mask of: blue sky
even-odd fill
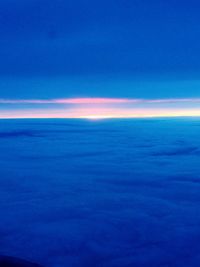
[[[189,98],[200,97],[200,82],[198,76],[200,68],[200,58],[199,49],[200,45],[199,28],[200,23],[199,10],[200,5],[198,1],[150,1],[144,0],[124,1],[120,0],[96,1],[89,0],[85,1],[48,0],[1,0],[0,5],[0,32],[1,36],[0,51],[0,98],[9,99],[40,99],[78,97],[105,97],[158,98]]]
[[[129,75],[160,73],[168,73],[199,72],[200,64],[198,55],[200,42],[199,35],[199,26],[200,20],[198,11],[200,7],[198,1],[149,1],[145,0],[123,1],[119,0],[85,1],[77,0],[73,1],[59,0],[28,0],[2,0],[0,4],[1,14],[0,18],[1,26],[1,75],[11,74],[23,76],[64,75],[81,75],[110,74],[115,73]]]

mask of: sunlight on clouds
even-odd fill
[[[66,118],[89,119],[96,120],[100,119],[123,118],[140,118],[173,117],[195,117],[200,116],[200,110],[181,110],[159,109],[153,110],[145,109],[141,110],[135,109],[127,109],[129,110],[123,109],[124,110],[116,109],[110,110],[104,109],[100,110],[100,109],[94,110],[96,109],[86,110],[73,109],[68,111],[66,110],[56,110],[52,111],[40,110],[35,110],[29,111],[31,110],[20,111],[18,110],[2,112],[0,114],[0,118],[2,119],[33,118]]]
[[[1,108],[0,109],[0,118],[4,119],[15,118],[76,118],[97,119],[120,118],[142,118],[165,117],[195,116],[200,116],[200,99],[196,98],[192,99],[143,99],[113,98],[70,98],[66,99],[61,99],[43,100],[39,99],[31,100],[28,99],[24,100],[12,100],[0,99]]]

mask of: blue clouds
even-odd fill
[[[6,138],[0,138],[1,155],[0,160],[0,208],[1,212],[0,229],[1,236],[0,249],[1,253],[27,259],[48,266],[94,266],[117,267],[142,266],[149,267],[168,266],[199,267],[199,245],[200,238],[199,225],[200,221],[199,212],[199,180],[199,153],[195,152],[193,148],[199,149],[199,120],[192,120],[130,120],[93,122],[89,121],[59,120],[23,121],[1,122],[1,133],[13,133],[12,137]],[[33,133],[33,136],[14,136],[17,131],[22,133],[27,131]],[[181,149],[190,152],[166,155],[165,151],[176,151]]]
[[[12,257],[0,256],[0,265],[10,267],[14,267],[15,265],[15,267],[19,266],[24,267],[42,267],[42,266],[37,264],[21,260],[21,259],[16,258]]]
[[[24,130],[25,131],[16,131],[4,132],[0,132],[0,138],[13,138],[20,137],[18,138],[25,137],[34,137],[34,133],[33,132]]]

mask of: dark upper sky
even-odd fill
[[[0,34],[1,38],[0,47],[0,97],[45,97],[82,96],[86,95],[97,96],[107,96],[168,97],[200,96],[200,92],[198,92],[199,84],[196,80],[200,67],[200,55],[199,51],[200,43],[200,1],[148,0],[65,0],[0,0]],[[161,87],[156,77],[165,77]],[[182,82],[188,77],[191,81],[191,85]],[[141,84],[141,81],[146,83],[147,78],[151,80],[150,84]],[[171,80],[179,80],[178,84],[174,83],[170,86]],[[140,79],[139,86],[136,80]],[[152,80],[157,84],[151,84]]]

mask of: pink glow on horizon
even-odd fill
[[[159,117],[193,116],[200,116],[200,98],[157,99],[111,98],[63,98],[59,99],[49,99],[45,100],[39,99],[24,99],[18,100],[0,99],[0,104],[4,104],[4,107],[0,111],[0,119],[11,118],[89,118],[93,119],[106,118],[136,118]],[[20,107],[14,108],[13,106],[17,104]],[[51,107],[47,106],[44,104],[51,104]],[[10,107],[5,108],[6,103]],[[23,104],[30,104],[28,107]],[[39,107],[35,104],[41,105]],[[197,105],[191,105],[195,103]]]
[[[115,98],[62,98],[58,99],[0,99],[0,104],[110,104],[125,103],[132,102],[130,103],[137,102],[139,101],[136,99],[116,98]]]
[[[90,97],[88,98],[70,98],[50,99],[0,99],[0,104],[77,104],[75,105],[84,104],[100,104],[98,105],[105,104],[118,104],[133,103],[131,104],[144,103],[148,104],[155,103],[164,103],[200,103],[200,98],[180,98],[160,99],[155,99],[125,98],[94,98]]]

